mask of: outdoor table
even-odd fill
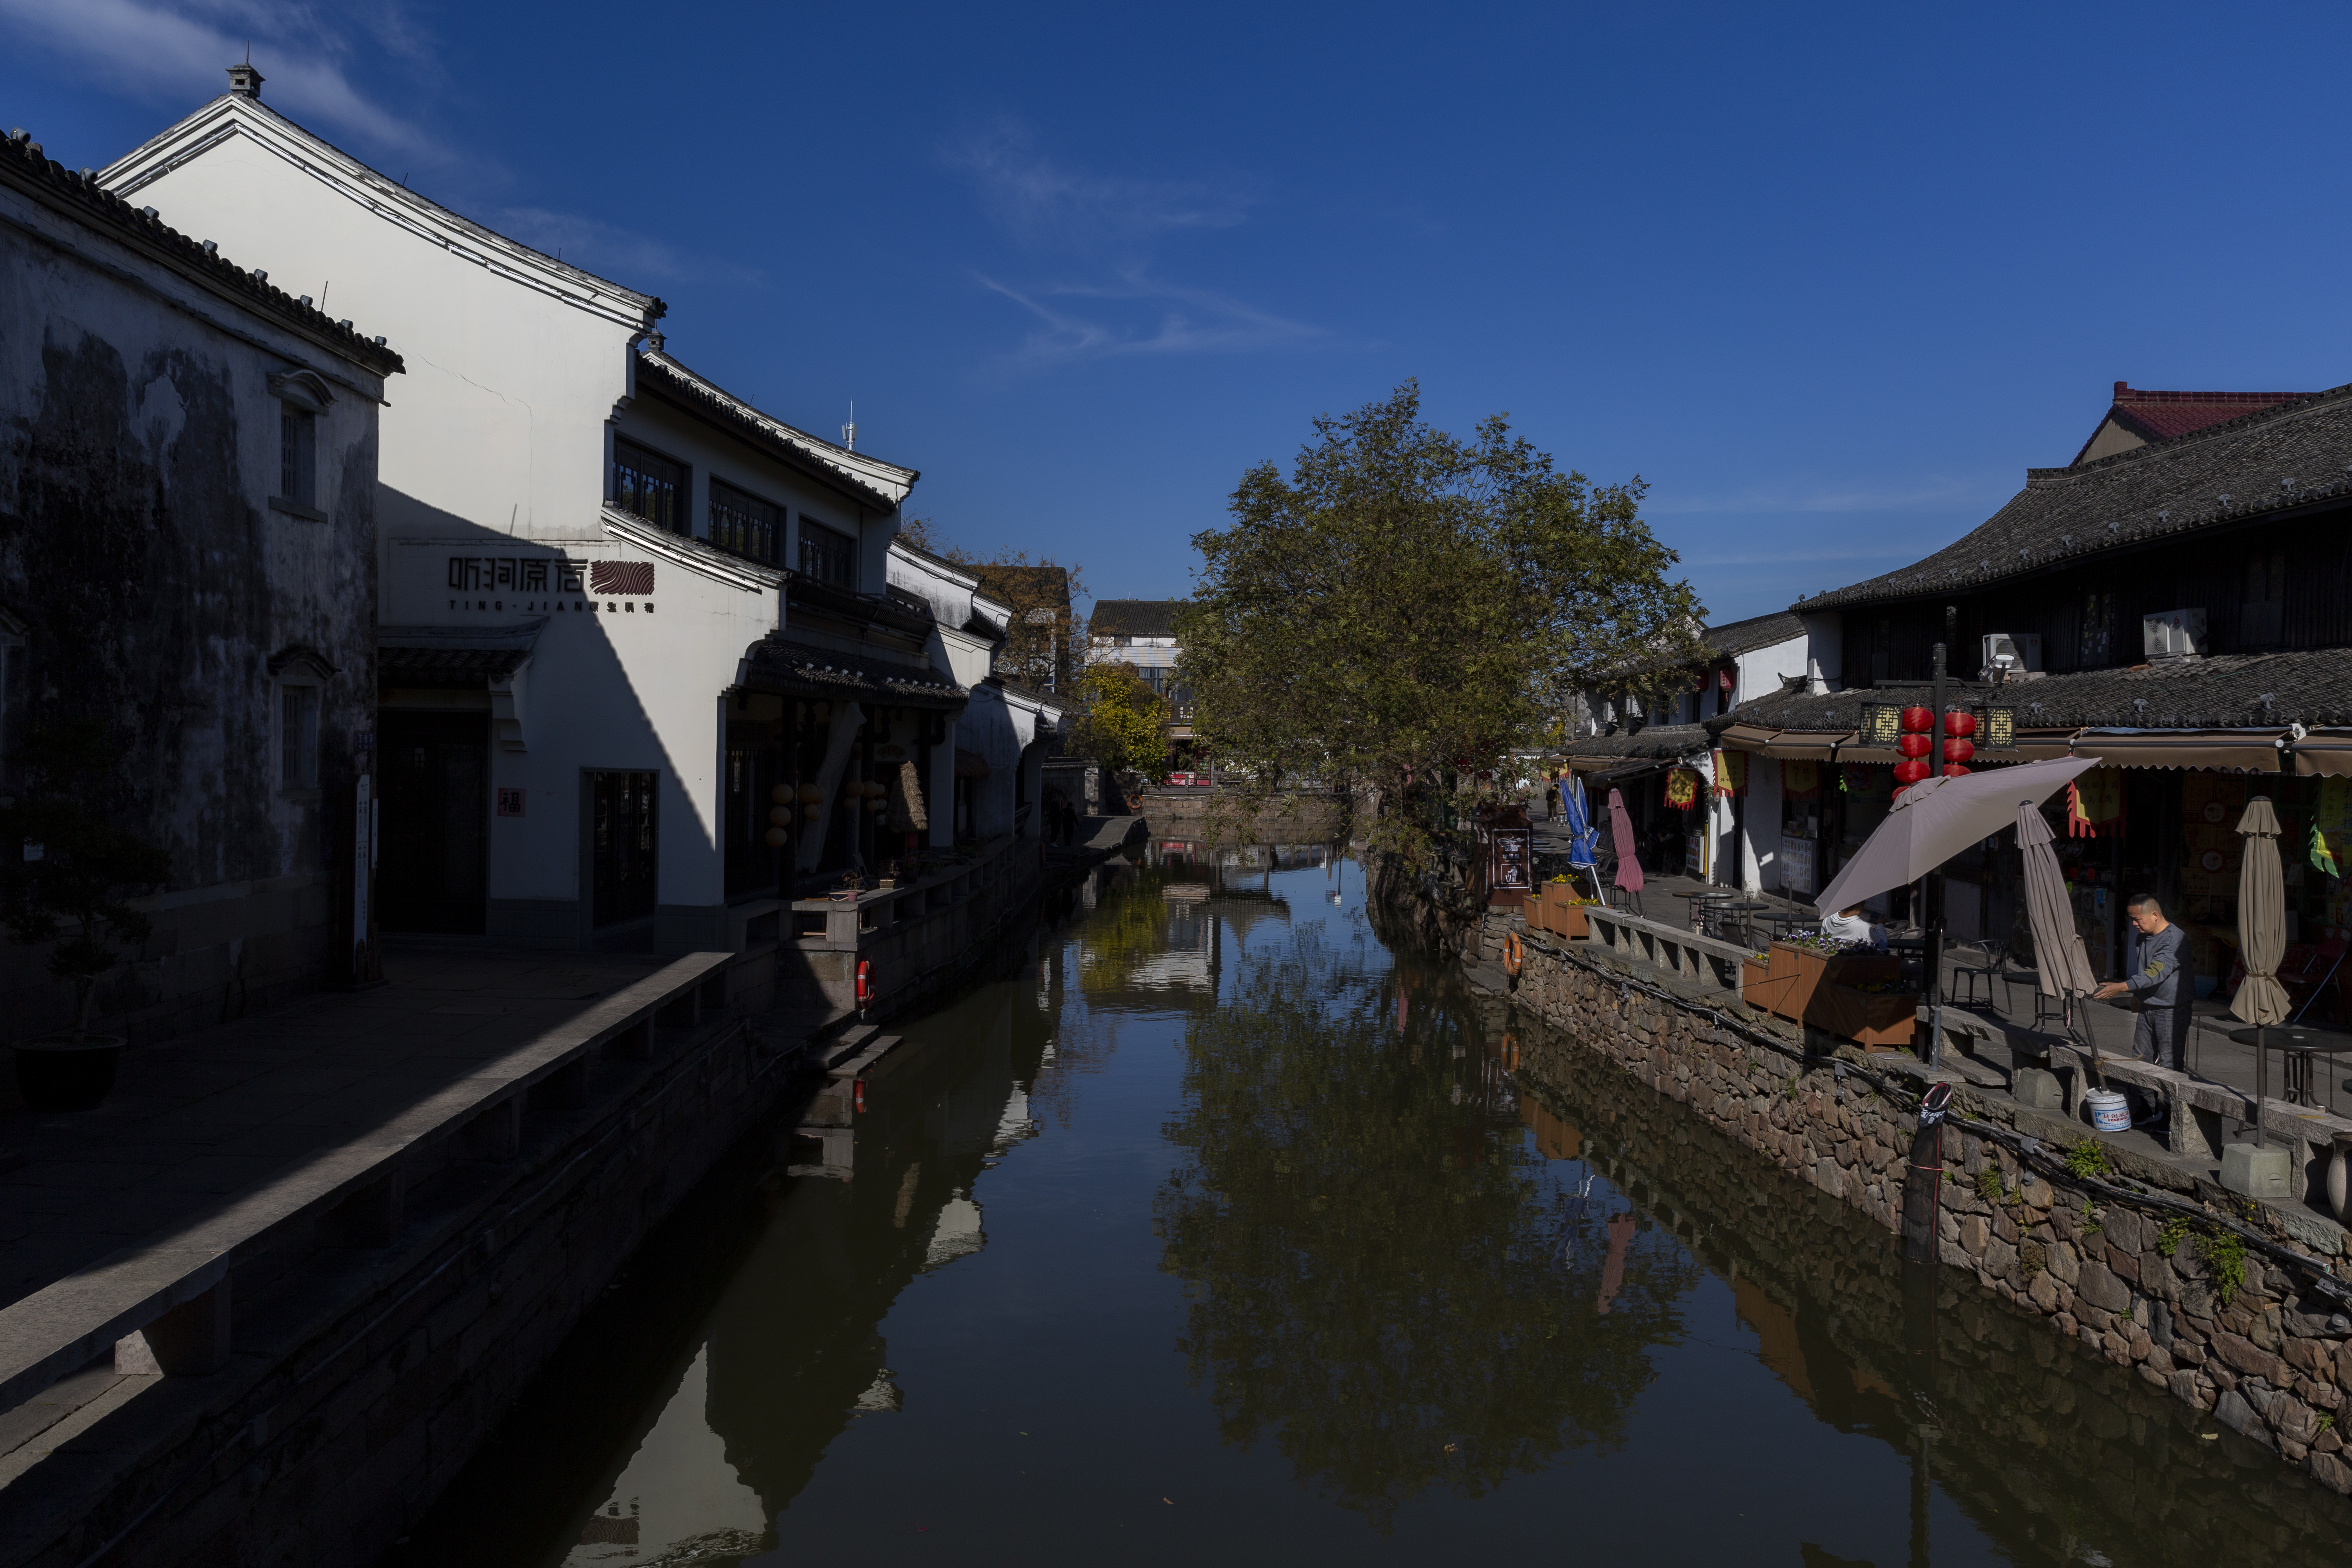
[[[1722,911],[1727,917],[1736,913],[1741,917],[1744,936],[1748,946],[1753,949],[1755,945],[1753,915],[1755,911],[1769,910],[1771,906],[1768,903],[1752,900],[1740,900],[1726,903]]]
[[[1691,929],[1703,934],[1716,934],[1707,931],[1707,921],[1710,915],[1719,917],[1724,911],[1717,906],[1731,906],[1736,900],[1736,895],[1728,892],[1699,892],[1689,895]]]
[[[2291,1104],[2311,1105],[2311,1058],[2317,1055],[2332,1056],[2352,1049],[2352,1034],[2289,1025],[2255,1026],[2228,1031],[2229,1038],[2255,1047],[2257,1066],[2255,1131],[2257,1146],[2264,1142],[2259,1103],[2267,1097],[2267,1050],[2274,1048],[2283,1051],[2286,1073],[2286,1098]],[[2333,1103],[2332,1069],[2329,1100]]]

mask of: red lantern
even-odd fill
[[[1976,732],[1978,722],[1976,717],[1971,713],[1958,710],[1948,712],[1945,717],[1945,729],[1948,735],[1955,737],[1968,737]]]
[[[1961,763],[1970,761],[1974,753],[1973,742],[1966,739],[1948,739],[1943,745],[1943,755],[1948,763]]]
[[[1905,758],[1923,759],[1928,756],[1933,749],[1933,742],[1928,735],[1922,733],[1907,733],[1898,737],[1897,749]]]
[[[1972,770],[1958,763],[1948,763],[1942,771],[1944,776],[1955,778],[1969,775]]]
[[[1919,760],[1907,760],[1895,765],[1893,773],[1897,783],[1906,785],[1917,783],[1929,776],[1931,767],[1927,762]]]
[[[1934,716],[1927,708],[1916,706],[1904,709],[1900,720],[1902,729],[1906,731],[1924,732],[1931,731],[1934,726]]]

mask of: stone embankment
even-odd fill
[[[2352,1268],[2341,1229],[2302,1210],[2241,1200],[2207,1183],[2177,1184],[2167,1170],[2137,1167],[2087,1129],[1958,1087],[1943,1134],[1938,1242],[1940,1259],[2099,1354],[2300,1466],[2336,1492],[2352,1493],[2342,1426],[2352,1418]],[[1473,950],[1494,978],[1507,931],[1520,933],[1526,959],[1510,999],[1700,1118],[1890,1231],[1900,1231],[1917,1097],[1929,1077],[1912,1058],[1836,1047],[1715,995],[1685,994],[1674,979],[1580,943],[1528,934],[1517,918],[1489,917]]]
[[[1554,1157],[1583,1159],[1725,1280],[1764,1365],[1841,1431],[1867,1434],[1897,1447],[1991,1536],[1994,1553],[2020,1562],[2142,1562],[2133,1547],[2160,1538],[2169,1563],[2333,1561],[2352,1525],[2352,1502],[2232,1437],[2212,1436],[2212,1419],[2051,1333],[2042,1316],[1993,1299],[1969,1271],[1906,1265],[1901,1240],[1839,1197],[1782,1178],[1759,1151],[1661,1094],[1633,1089],[1620,1065],[1569,1032],[1531,1021],[1492,994],[1483,999],[1489,1057],[1507,1068],[1518,1121],[1534,1121]]]

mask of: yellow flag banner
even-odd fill
[[[1783,759],[1781,763],[1783,792],[1788,798],[1803,800],[1814,798],[1819,795],[1822,786],[1820,763],[1811,759]]]
[[[2123,776],[2121,769],[2095,768],[2080,775],[2069,786],[2068,826],[2070,837],[2098,837],[2098,828],[2119,822],[2123,815]]]
[[[1681,810],[1689,810],[1696,805],[1702,780],[1696,770],[1689,767],[1676,767],[1669,772],[1665,783],[1664,802],[1667,806]]]
[[[1748,753],[1734,750],[1717,749],[1713,752],[1715,783],[1714,789],[1715,795],[1726,796],[1744,795],[1747,792],[1748,777]]]

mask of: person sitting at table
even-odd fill
[[[1880,951],[1887,950],[1888,939],[1885,927],[1869,920],[1861,905],[1857,904],[1823,920],[1820,927],[1822,937],[1851,943],[1864,944]]]

